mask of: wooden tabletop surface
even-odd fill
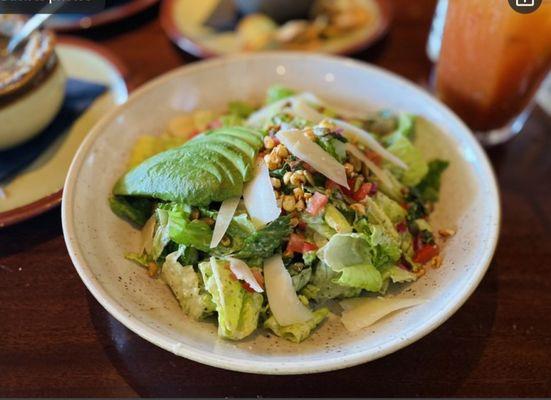
[[[537,108],[521,135],[506,145],[489,152],[500,184],[503,212],[501,236],[495,257],[482,283],[463,307],[437,330],[405,349],[371,363],[336,372],[288,377],[249,375],[212,368],[173,355],[141,339],[112,318],[87,291],[74,269],[66,250],[62,234],[59,208],[27,222],[0,231],[0,396],[318,396],[551,396],[551,156],[550,118]],[[173,47],[161,29],[155,8],[118,26],[112,26],[84,35],[113,50],[128,66],[133,84],[140,84],[171,69],[195,60]],[[431,67],[425,55],[425,45],[434,7],[433,0],[395,0],[396,15],[389,35],[382,42],[357,57],[396,72],[418,83],[426,83]]]

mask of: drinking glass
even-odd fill
[[[455,111],[473,130],[481,142],[486,145],[502,143],[518,133],[522,128],[531,110],[535,93],[551,67],[551,0],[540,0],[538,9],[530,13],[522,13],[514,10],[510,2],[528,3],[532,0],[449,0],[443,38],[437,67],[435,88],[437,96]]]

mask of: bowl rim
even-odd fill
[[[129,329],[146,340],[172,353],[207,365],[241,372],[280,375],[286,375],[323,372],[350,367],[380,358],[405,347],[433,331],[454,314],[466,301],[478,286],[489,266],[496,248],[501,222],[501,211],[499,193],[496,178],[487,156],[468,128],[450,109],[428,93],[413,83],[391,72],[370,64],[333,55],[283,51],[265,52],[267,53],[239,54],[202,61],[180,67],[156,78],[133,92],[127,102],[113,109],[94,126],[79,148],[71,164],[66,180],[62,203],[62,223],[64,238],[69,254],[77,272],[88,289],[100,304],[115,318]],[[277,60],[293,58],[344,63],[407,87],[418,96],[439,109],[445,119],[458,126],[469,146],[474,152],[488,184],[488,198],[492,220],[497,222],[490,227],[489,240],[481,250],[481,264],[470,279],[458,291],[458,295],[443,308],[434,313],[422,326],[403,333],[400,338],[390,342],[385,346],[327,360],[322,359],[318,360],[295,362],[267,361],[253,361],[234,358],[198,349],[158,334],[156,330],[126,312],[123,306],[114,299],[110,297],[91,271],[75,238],[75,227],[73,211],[73,199],[78,174],[90,149],[103,131],[104,127],[113,121],[122,110],[133,106],[133,104],[158,86],[180,75],[187,75],[206,68],[214,67],[234,62],[247,61],[259,58],[270,58]]]

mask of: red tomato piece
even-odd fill
[[[317,250],[317,246],[315,244],[308,242],[304,242],[303,249],[302,248],[302,253],[305,253],[311,251]]]
[[[439,247],[436,245],[424,245],[417,250],[413,258],[413,261],[417,263],[424,264],[426,263],[436,256],[439,252]]]
[[[372,183],[367,182],[362,184],[358,190],[351,196],[354,200],[358,202],[362,200],[370,194],[372,189]]]
[[[318,192],[315,192],[313,196],[308,200],[307,208],[307,212],[314,216],[317,216],[324,208],[328,202],[328,196],[325,195]]]
[[[296,252],[301,254],[308,251],[312,251],[317,249],[317,247],[314,243],[307,242],[303,236],[295,233],[292,233],[289,240],[286,250],[286,252],[292,253]]]

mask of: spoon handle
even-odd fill
[[[11,37],[6,49],[8,54],[11,53],[37,29],[58,9],[63,5],[62,1],[53,4],[53,5],[44,7],[41,11],[48,9],[48,13],[38,13],[26,21],[26,22],[23,26],[15,35]]]

